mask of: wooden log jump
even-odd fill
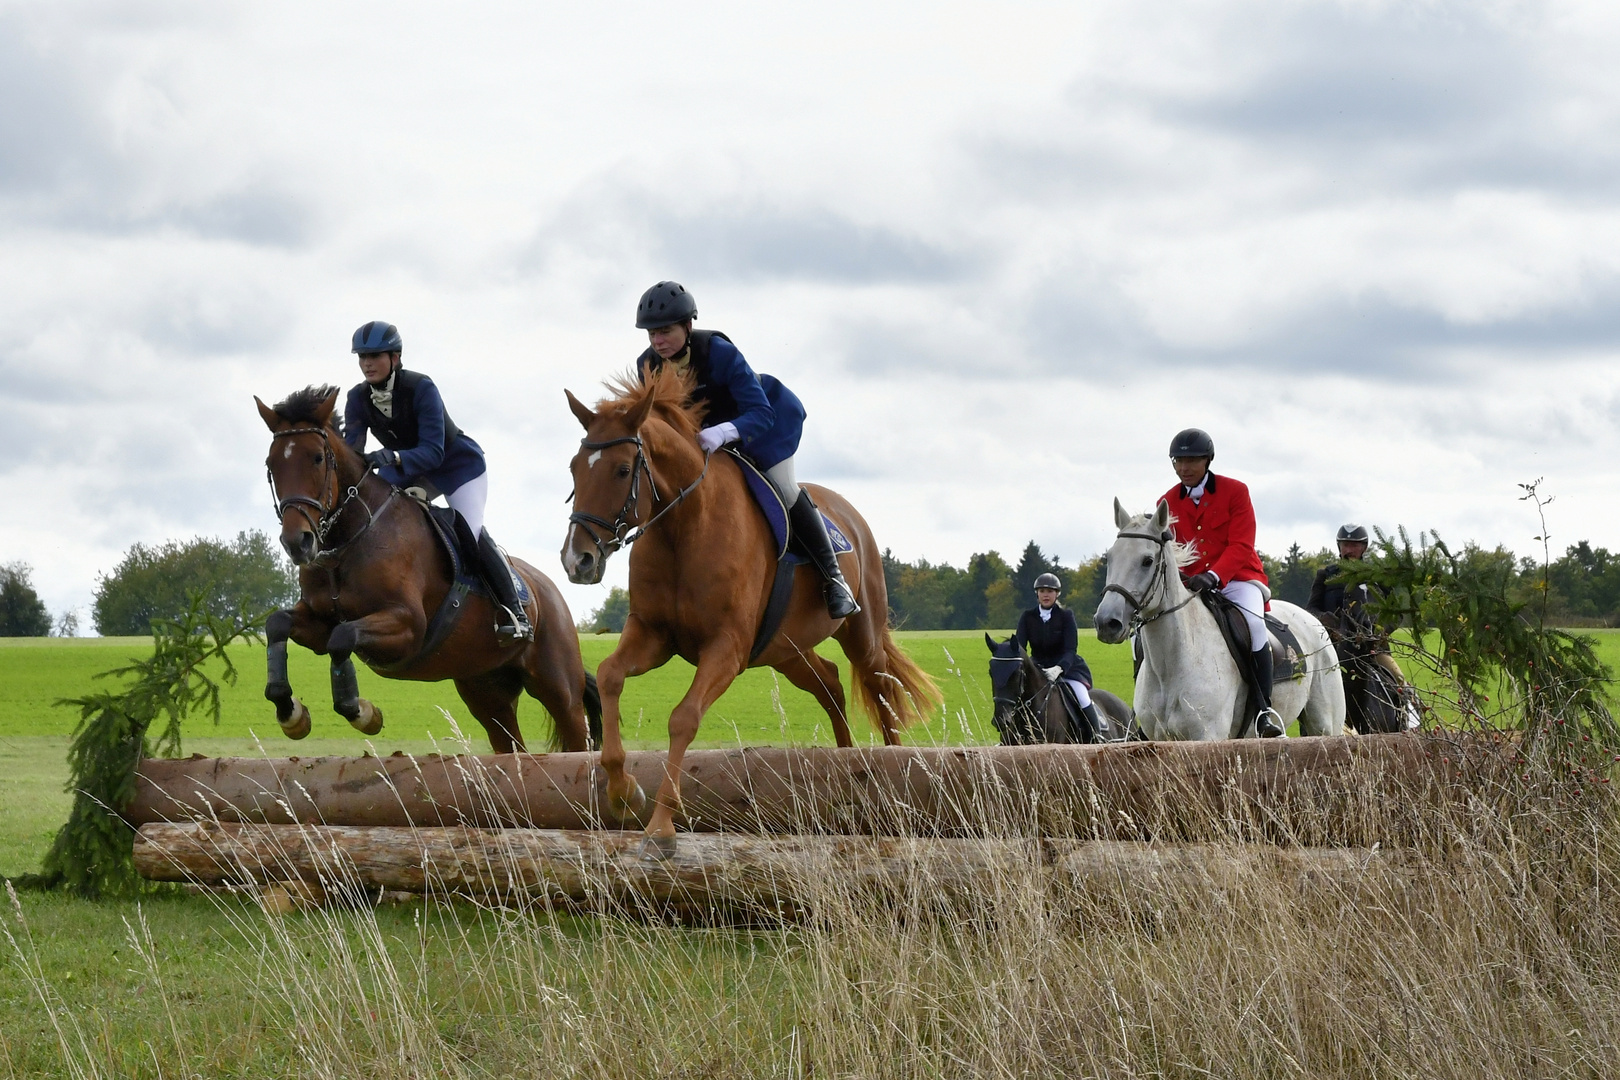
[[[143,877],[260,891],[280,884],[315,902],[346,895],[352,900],[375,899],[379,892],[427,893],[511,902],[518,898],[593,910],[735,912],[794,917],[867,897],[913,896],[929,903],[963,901],[982,908],[1008,887],[1052,886],[1109,893],[1126,901],[1156,890],[1228,888],[1255,874],[1342,889],[1404,865],[1400,853],[1204,844],[1162,847],[1136,842],[695,834],[683,836],[673,859],[646,861],[635,855],[640,833],[615,831],[157,823],[140,827],[134,859]]]
[[[1379,818],[1389,808],[1448,796],[1460,784],[1472,783],[1502,756],[1500,742],[1455,735],[1406,734],[1364,737],[1251,740],[1215,743],[1134,743],[1103,746],[915,747],[699,750],[686,755],[680,828],[695,832],[966,836],[1026,834],[1126,839],[1207,835],[1226,820],[1272,829],[1300,843],[1368,843],[1381,838]],[[594,753],[531,755],[251,759],[148,759],[140,766],[135,797],[125,816],[134,824],[212,819],[224,822],[386,827],[514,827],[569,830],[635,826],[605,813],[602,773]],[[650,795],[662,776],[664,752],[631,752],[627,766]]]

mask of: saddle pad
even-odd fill
[[[1304,676],[1306,667],[1304,652],[1293,631],[1288,625],[1268,612],[1264,618],[1268,629],[1273,656],[1274,679],[1298,680]]]
[[[770,526],[775,546],[776,559],[780,560],[787,555],[791,537],[788,512],[775,488],[754,463],[740,452],[728,446],[725,451],[735,459],[741,468],[749,490]],[[834,522],[823,511],[822,516],[835,553],[852,552],[853,545]]]

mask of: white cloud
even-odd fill
[[[1529,547],[1536,528],[1514,484],[1546,475],[1556,540],[1620,545],[1615,487],[1620,213],[1614,196],[1620,87],[1610,63],[1620,24],[1606,7],[1451,4],[1005,5],[742,5],[526,5],[191,4],[13,5],[0,19],[0,130],[0,439],[0,561],[28,560],[52,610],[86,603],[95,579],[129,543],[272,526],[261,475],[265,438],[249,399],[355,377],[346,339],[361,321],[389,318],[492,460],[491,528],[505,545],[556,577],[575,427],[560,390],[591,396],[641,348],[629,317],[641,288],[664,276],[686,281],[704,315],[804,398],[811,414],[799,472],[845,490],[898,555],[959,562],[976,549],[1016,553],[1030,537],[1072,559],[1105,546],[1114,494],[1143,507],[1170,484],[1163,447],[1180,426],[1214,431],[1223,468],[1252,482],[1267,550],[1323,544],[1343,518]],[[605,590],[565,587],[579,615]]]

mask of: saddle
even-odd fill
[[[384,671],[403,668],[433,653],[448,638],[464,612],[463,602],[469,594],[478,594],[495,601],[477,569],[481,563],[477,542],[464,518],[453,509],[432,504],[412,491],[401,492],[421,508],[435,535],[451,561],[452,586],[428,621],[421,649],[409,659],[390,665],[371,665],[375,670]],[[527,607],[531,600],[529,586],[514,570],[511,574],[518,601]]]
[[[1253,648],[1248,622],[1241,608],[1216,590],[1211,589],[1199,594],[1214,616],[1235,662],[1240,671],[1248,671],[1248,657]],[[1274,682],[1285,680],[1296,681],[1304,677],[1306,669],[1304,653],[1291,628],[1268,612],[1264,616],[1272,652]]]
[[[794,546],[788,511],[776,489],[753,462],[733,446],[728,446],[722,451],[733,457],[740,467],[754,501],[765,517],[772,533],[777,565],[767,606],[751,648],[750,663],[759,657],[779,629],[791,597],[795,570],[810,559]],[[853,551],[853,545],[834,522],[822,513],[835,554]]]

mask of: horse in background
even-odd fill
[[[680,809],[681,762],[707,710],[745,668],[768,665],[812,696],[826,711],[839,747],[853,746],[838,668],[814,650],[828,636],[838,641],[853,668],[854,688],[888,745],[898,744],[902,728],[940,706],[944,698],[933,681],[895,644],[887,624],[887,598],[879,547],[861,515],[841,495],[817,485],[806,485],[816,504],[854,548],[840,556],[841,569],[863,610],[837,622],[828,615],[817,570],[807,564],[796,569],[779,629],[754,649],[779,567],[776,539],[747,486],[742,464],[728,452],[705,453],[696,440],[703,408],[690,402],[692,378],[669,365],[639,381],[633,372],[608,386],[615,396],[590,409],[565,390],[571,409],[586,433],[569,466],[576,489],[561,560],[571,582],[599,583],[609,556],[632,543],[629,566],[629,613],[617,649],[597,667],[603,707],[602,765],[607,775],[607,805],[623,819],[639,814],[646,795],[625,768],[620,701],[626,678],[655,670],[677,654],[696,667],[691,686],[669,716],[669,755],[642,846],[644,857],[669,857],[675,850],[674,814]]]
[[[1211,610],[1182,583],[1180,568],[1191,561],[1191,553],[1172,538],[1168,503],[1161,500],[1153,514],[1132,516],[1115,500],[1118,534],[1107,555],[1107,590],[1093,617],[1100,642],[1120,643],[1134,636],[1141,642],[1144,658],[1137,676],[1134,706],[1144,736],[1156,740],[1212,740],[1254,736],[1254,717],[1247,712],[1248,688]],[[1302,608],[1284,601],[1271,601],[1271,613],[1291,630],[1303,651],[1305,667],[1298,679],[1277,678],[1272,701],[1285,726],[1297,718],[1303,735],[1342,735],[1346,712],[1345,692],[1334,647],[1322,623]]]
[[[991,654],[989,667],[994,707],[992,722],[1001,737],[1001,745],[1026,745],[1044,743],[1095,743],[1126,740],[1136,735],[1133,710],[1116,694],[1095,688],[1091,689],[1092,703],[1105,715],[1115,731],[1125,733],[1119,740],[1100,739],[1083,716],[1071,717],[1058,684],[1021,649],[1013,637],[998,643],[986,632],[985,640]],[[1083,725],[1083,730],[1075,730],[1075,723]]]
[[[268,673],[265,697],[275,704],[278,721],[288,738],[303,739],[312,728],[308,708],[292,693],[287,670],[287,641],[330,656],[333,708],[364,734],[375,735],[383,725],[382,712],[359,694],[354,655],[383,677],[421,681],[453,680],[461,699],[486,731],[496,754],[525,750],[515,710],[524,690],[543,704],[555,723],[550,743],[564,750],[589,750],[591,725],[600,721],[595,681],[584,671],[574,621],[553,581],[515,557],[510,564],[528,587],[527,613],[535,632],[532,640],[504,645],[496,639],[493,601],[480,593],[457,588],[450,554],[428,518],[429,508],[371,473],[361,455],[344,441],[333,416],[339,389],[322,385],[298,391],[272,408],[254,398],[273,439],[266,464],[280,527],[280,542],[298,568],[300,599],[293,608],[274,612],[267,621]]]

